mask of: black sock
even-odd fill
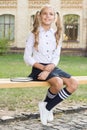
[[[58,104],[71,95],[72,94],[68,92],[66,88],[64,88],[50,101],[52,102],[48,102],[46,106],[47,110],[49,110],[49,111]]]
[[[54,97],[58,94],[53,94],[52,91],[51,93],[49,88],[45,99],[44,102],[48,102],[47,103],[51,102],[53,98],[56,98]]]

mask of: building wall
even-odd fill
[[[72,43],[67,42],[69,43],[64,43],[63,46],[65,48],[85,48],[86,46],[86,40],[85,42],[86,36],[85,34],[84,31],[85,33],[84,29],[87,28],[85,24],[84,17],[84,15],[83,15],[85,11],[84,9],[85,5],[84,1],[82,0],[75,0],[77,1],[69,0],[61,0],[61,9],[62,17],[67,14],[75,14],[80,16],[80,21],[79,26],[80,24],[79,36],[79,40],[80,38],[79,43],[77,43],[73,42],[75,43],[70,42]]]
[[[80,22],[79,39],[80,39],[79,43],[75,43],[70,42],[66,43],[63,43],[63,48],[86,48],[87,36],[87,4],[87,0],[55,0],[55,3],[54,0],[0,0],[0,15],[5,14],[11,14],[15,16],[15,39],[13,43],[10,45],[13,47],[24,48],[25,46],[26,40],[31,30],[31,26],[32,22],[31,17],[32,16],[36,13],[37,10],[40,10],[41,6],[45,5],[47,3],[51,3],[54,8],[56,12],[60,12],[62,24],[63,26],[63,16],[67,14],[76,14],[80,16]]]

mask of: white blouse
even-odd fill
[[[55,64],[56,67],[59,62],[60,57],[61,45],[62,45],[61,38],[58,45],[56,49],[56,41],[54,33],[55,33],[53,29],[52,28],[47,31],[45,31],[41,26],[39,29],[40,34],[39,32],[39,37],[38,52],[34,47],[34,34],[32,33],[31,32],[27,41],[24,53],[24,60],[26,64],[33,66],[36,62],[41,63],[51,63]]]

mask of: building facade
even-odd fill
[[[60,13],[61,17],[62,26],[63,30],[62,34],[63,38],[63,48],[74,48],[81,49],[85,50],[87,47],[87,0],[47,0],[0,0],[0,38],[4,37],[8,37],[11,42],[11,47],[24,48],[26,43],[26,40],[32,28],[33,19],[36,12],[36,11],[40,10],[41,7],[46,4],[50,4],[54,7],[55,11]]]

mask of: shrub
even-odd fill
[[[0,38],[0,54],[4,54],[8,52],[9,48],[9,40],[5,38]]]

